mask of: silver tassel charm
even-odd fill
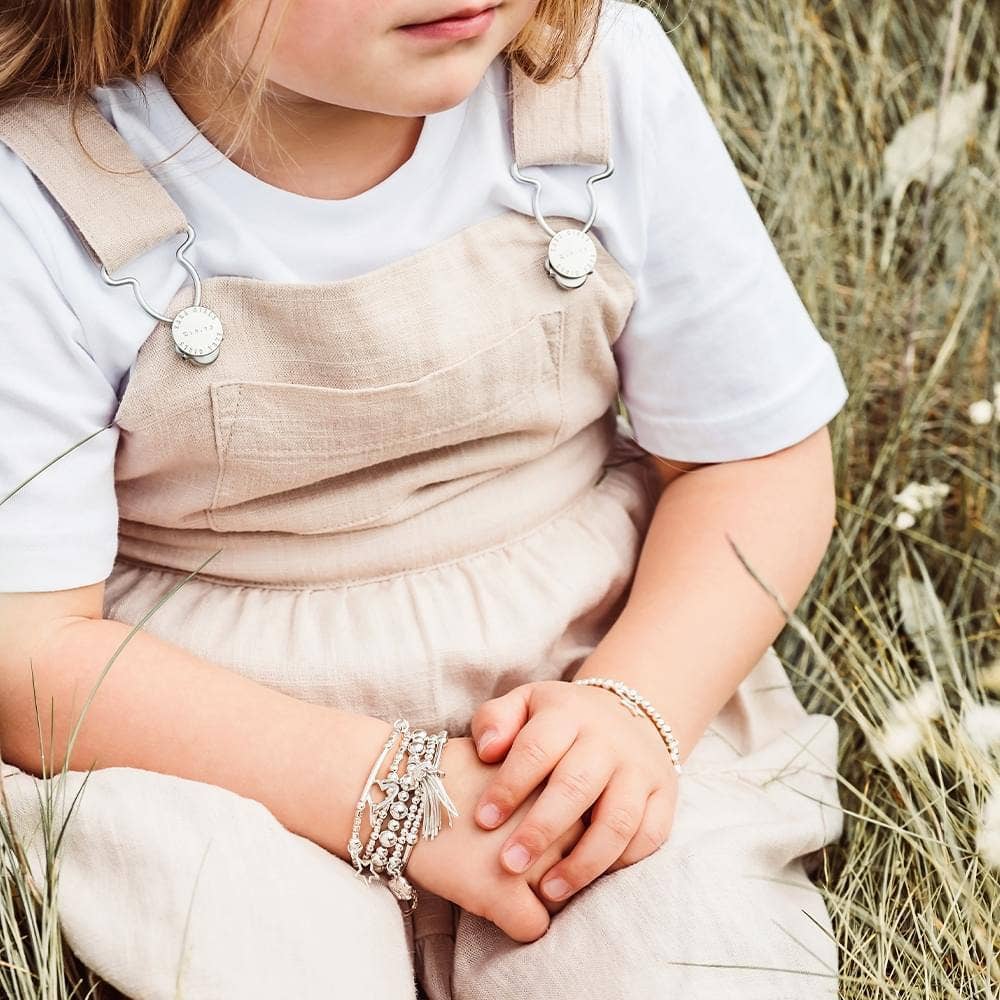
[[[382,879],[396,898],[410,904],[407,914],[416,908],[418,897],[417,889],[406,878],[402,871],[415,844],[421,837],[415,834],[422,826],[422,838],[432,839],[441,831],[441,805],[449,813],[449,827],[453,817],[461,815],[441,781],[446,772],[440,772],[441,752],[447,740],[447,730],[442,730],[430,739],[424,730],[410,731],[407,719],[397,719],[380,755],[374,764],[356,808],[349,848],[357,876],[369,884]],[[403,738],[387,778],[375,778],[393,743],[396,733],[403,733]],[[367,803],[372,830],[364,854],[360,833],[361,821]],[[404,753],[410,754],[405,774],[399,776],[397,768]],[[385,795],[377,804],[371,797],[371,787],[379,787]],[[381,822],[391,815],[389,830],[380,832]],[[406,821],[400,833],[396,832],[405,817]]]
[[[444,806],[449,815],[449,826],[453,825],[450,817],[459,815],[458,811],[443,784],[440,773],[435,769],[427,772],[421,785],[421,789],[424,801],[423,820],[423,837],[431,839],[437,836],[441,828],[440,823],[441,819],[440,806]]]

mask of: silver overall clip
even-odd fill
[[[223,337],[222,321],[214,311],[201,305],[201,281],[195,268],[184,256],[185,249],[190,246],[196,236],[193,227],[188,223],[186,241],[176,250],[176,257],[191,276],[194,283],[195,292],[193,304],[180,310],[173,318],[163,315],[150,307],[141,294],[138,281],[133,277],[112,278],[104,265],[101,269],[102,278],[110,285],[132,285],[135,296],[140,306],[151,316],[169,324],[176,351],[189,362],[200,365],[209,365],[218,358]]]
[[[550,237],[545,265],[545,269],[561,288],[567,289],[580,287],[593,272],[597,256],[596,245],[588,233],[596,218],[597,204],[593,188],[595,182],[609,177],[614,171],[613,161],[609,158],[603,170],[589,177],[586,183],[590,199],[590,212],[583,229],[567,228],[557,232],[550,227],[542,215],[539,204],[541,183],[538,179],[526,176],[519,171],[516,160],[512,161],[510,169],[512,175],[516,180],[533,185],[532,198],[532,209],[538,223]]]

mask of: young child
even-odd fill
[[[834,494],[828,425],[848,396],[836,357],[809,317],[680,57],[650,9],[613,0],[503,0],[499,3],[195,0],[72,6],[41,1],[0,12],[0,231],[6,263],[0,324],[0,496],[29,480],[0,506],[0,745],[14,825],[42,877],[39,778],[68,760],[62,818],[79,793],[58,851],[62,931],[81,960],[130,998],[377,997],[488,998],[835,997],[837,946],[810,864],[841,833],[834,718],[805,712],[771,646],[785,618],[733,549],[793,608],[816,571],[832,533]],[[438,799],[422,783],[423,834],[393,818],[380,844],[410,839],[406,883],[362,877],[350,845],[370,778],[388,795],[391,763],[378,757],[399,719],[437,734]]]

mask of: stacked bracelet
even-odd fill
[[[440,805],[449,813],[449,824],[458,811],[443,786],[439,769],[440,755],[448,738],[446,730],[431,735],[422,730],[411,731],[407,719],[397,719],[381,753],[373,765],[356,808],[349,849],[358,876],[370,884],[376,878],[383,878],[397,899],[410,901],[408,913],[417,907],[417,891],[402,873],[419,835],[430,840],[440,832]],[[376,777],[398,733],[402,738],[386,778]],[[369,807],[369,819],[372,829],[362,852],[360,825],[366,802]],[[398,768],[404,752],[408,754],[406,773],[400,777]],[[378,803],[371,798],[372,787],[378,787],[385,795]]]
[[[626,686],[623,681],[600,677],[590,677],[573,680],[576,684],[599,686],[614,692],[625,707],[638,717],[643,713],[653,722],[666,745],[675,770],[678,774],[682,773],[680,758],[679,744],[670,727],[647,699],[642,696],[633,688]]]

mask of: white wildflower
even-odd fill
[[[900,530],[912,528],[916,522],[915,516],[909,510],[903,510],[897,513],[895,520],[895,527]]]
[[[923,494],[921,485],[915,482],[911,482],[899,493],[893,495],[893,500],[907,511],[913,514],[921,513],[923,509]]]
[[[978,81],[966,90],[956,90],[944,101],[939,119],[937,106],[930,108],[916,115],[896,132],[883,154],[883,177],[881,192],[883,197],[892,196],[893,204],[899,204],[906,188],[912,180],[928,181],[932,190],[954,169],[958,155],[969,138],[976,130],[978,116],[986,96],[985,82]]]
[[[1000,870],[1000,792],[994,790],[989,795],[984,805],[983,811],[980,817],[976,841],[976,848],[985,863]]]
[[[970,422],[974,425],[981,426],[989,423],[993,420],[995,407],[993,402],[984,398],[975,401],[968,406],[968,415]]]
[[[940,504],[950,491],[950,486],[935,479],[926,488],[926,499],[925,504],[927,508]]]
[[[901,761],[917,752],[927,738],[929,721],[940,716],[944,707],[940,691],[935,683],[929,679],[922,682],[908,699],[895,701],[889,705],[889,716],[877,740],[885,754],[895,761]]]
[[[935,479],[928,484],[913,482],[908,483],[901,492],[894,494],[892,499],[903,508],[913,514],[918,514],[940,505],[951,489],[948,485]]]
[[[925,679],[917,688],[909,701],[902,704],[903,710],[918,719],[924,720],[941,717],[944,707],[940,689],[932,679]]]
[[[960,720],[960,725],[963,735],[972,743],[986,752],[992,747],[1000,744],[1000,705],[987,704],[964,705]]]
[[[920,748],[924,741],[925,733],[924,726],[913,720],[897,720],[886,724],[878,739],[883,753],[895,761],[901,761],[911,756]]]

